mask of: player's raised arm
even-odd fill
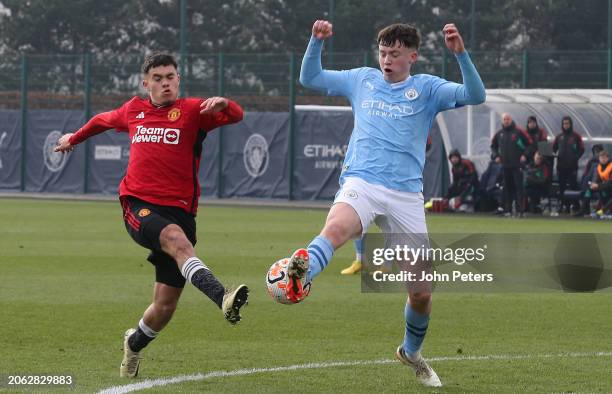
[[[463,84],[458,87],[455,92],[456,98],[456,102],[461,105],[474,105],[483,103],[486,98],[486,94],[484,85],[477,71],[468,54],[465,50],[464,42],[457,28],[454,24],[450,23],[444,26],[443,31],[446,46],[455,54],[461,70],[463,80]]]
[[[324,20],[318,20],[313,23],[312,34],[307,49],[303,58],[300,74],[300,82],[303,86],[314,89],[323,90],[327,89],[326,79],[322,68],[321,59],[321,52],[324,40],[332,36],[332,24]]]
[[[111,111],[98,114],[91,118],[87,123],[74,133],[69,133],[65,134],[59,139],[54,151],[63,153],[72,151],[76,145],[95,135],[110,129],[127,130],[127,123],[125,120],[125,116],[124,105],[118,109]]]
[[[236,123],[242,120],[244,115],[242,107],[233,101],[223,97],[211,97],[202,101],[200,105],[200,124],[202,128],[208,131],[220,126]]]

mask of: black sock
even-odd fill
[[[135,352],[138,352],[148,345],[156,337],[150,337],[144,333],[142,329],[138,327],[137,331],[131,335],[128,339],[128,344],[131,350]]]
[[[192,274],[191,280],[192,284],[211,299],[212,301],[216,303],[219,308],[221,308],[224,294],[225,290],[222,284],[215,277],[210,270],[206,269],[200,269]]]

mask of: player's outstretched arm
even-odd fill
[[[60,152],[64,153],[72,151],[76,145],[84,141],[88,138],[110,129],[127,130],[127,124],[125,120],[125,116],[124,105],[118,109],[111,111],[98,114],[93,117],[82,127],[74,133],[69,133],[62,136],[58,141],[57,145],[54,149],[55,152]]]
[[[217,96],[204,99],[200,105],[200,124],[202,128],[208,131],[220,126],[236,123],[242,120],[244,115],[243,109],[235,102],[226,98]]]
[[[456,90],[456,100],[458,104],[464,105],[468,104],[473,105],[479,104],[484,102],[486,98],[486,92],[482,81],[477,71],[468,54],[465,50],[464,42],[457,28],[454,24],[450,23],[444,26],[443,31],[446,46],[455,54],[461,70],[463,80],[463,84]]]
[[[312,29],[312,35],[305,53],[302,63],[299,80],[302,85],[309,88],[321,90],[325,90],[327,86],[324,73],[321,62],[321,52],[324,40],[332,36],[332,24],[324,20],[318,20],[314,22]]]

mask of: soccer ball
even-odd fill
[[[266,285],[268,294],[277,302],[283,304],[294,304],[295,302],[291,301],[287,296],[287,291],[289,279],[287,272],[288,265],[290,260],[289,258],[283,258],[272,264],[266,275]],[[310,283],[307,283],[303,289],[304,295],[302,299],[309,295],[310,289]]]

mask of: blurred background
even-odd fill
[[[27,92],[29,108],[82,108],[86,100],[92,111],[112,108],[121,100],[139,92],[139,67],[145,54],[153,50],[167,50],[180,57],[184,94],[199,96],[221,94],[236,97],[247,110],[286,111],[291,90],[314,19],[327,19],[333,22],[335,35],[326,44],[324,63],[328,68],[337,69],[377,65],[375,35],[382,27],[395,22],[411,22],[420,29],[422,36],[421,58],[415,71],[436,74],[455,81],[460,77],[456,64],[444,47],[441,29],[446,22],[454,22],[459,28],[488,89],[497,88],[611,88],[611,59],[610,2],[605,0],[509,0],[374,1],[354,0],[312,0],[307,2],[282,0],[247,0],[231,1],[209,0],[78,0],[1,0],[0,8],[0,108],[20,108],[20,94]],[[312,103],[312,98],[300,99],[306,92],[297,89],[298,102]]]
[[[377,67],[376,32],[392,22],[413,22],[421,31],[422,45],[414,73],[430,73],[458,82],[462,81],[456,61],[444,45],[441,29],[447,21],[457,24],[491,98],[485,105],[440,114],[431,131],[433,144],[425,171],[426,196],[443,196],[450,180],[446,153],[457,147],[483,171],[488,163],[490,138],[499,125],[499,113],[511,109],[518,125],[524,126],[528,115],[537,115],[551,140],[559,131],[562,115],[574,116],[577,130],[584,134],[588,150],[593,143],[611,143],[612,99],[607,92],[612,85],[612,0],[506,0],[398,0],[394,1],[334,0],[289,1],[285,0],[111,0],[101,1],[87,0],[0,0],[0,126],[0,190],[114,194],[130,154],[126,136],[108,132],[89,141],[66,159],[51,153],[55,137],[78,128],[95,113],[115,108],[134,95],[142,94],[139,71],[144,55],[154,50],[170,51],[178,57],[182,95],[201,97],[219,95],[234,99],[248,111],[244,123],[212,133],[206,141],[201,173],[202,195],[221,197],[265,197],[299,199],[331,199],[336,191],[340,165],[352,127],[352,115],[347,111],[306,110],[299,105],[347,106],[345,98],[329,97],[301,87],[298,81],[301,60],[315,19],[328,19],[334,23],[334,36],[324,44],[323,65],[331,70],[366,66]],[[538,89],[589,89],[607,93],[598,95],[538,93]],[[492,89],[529,89],[521,97],[511,94],[494,95]],[[263,136],[266,147],[247,143],[254,133]]]

